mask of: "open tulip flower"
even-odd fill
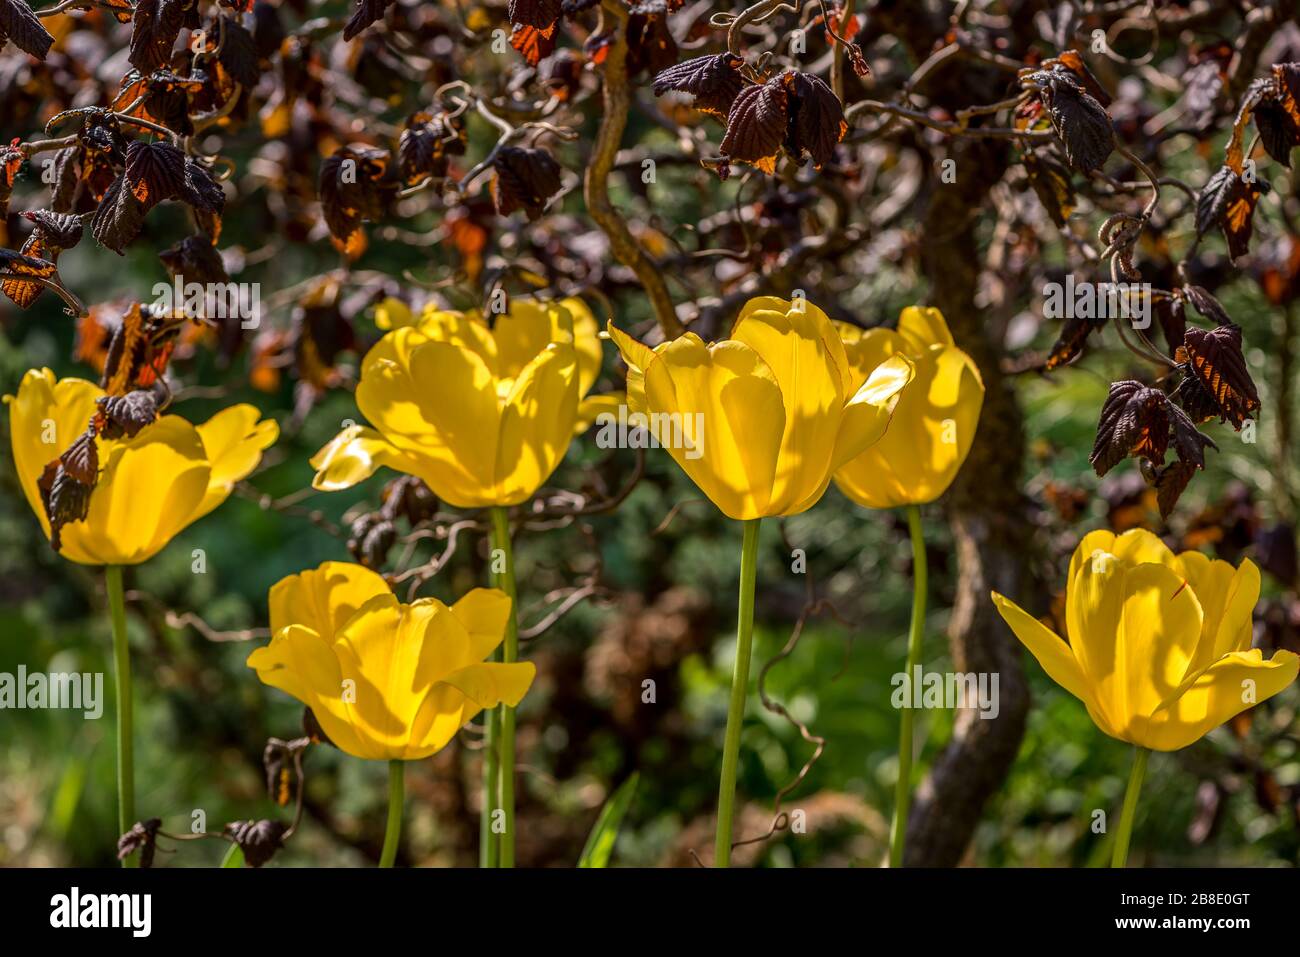
[[[848,498],[865,507],[880,509],[931,503],[947,490],[969,453],[978,423],[984,395],[982,377],[970,356],[956,346],[939,309],[915,306],[903,309],[896,330],[881,327],[868,330],[836,322],[854,376],[864,378],[891,356],[905,355],[916,368],[910,385],[899,397],[891,426],[884,436],[835,472],[835,483]]]
[[[15,396],[4,396],[9,412],[12,450],[18,481],[45,534],[63,557],[82,564],[104,566],[113,638],[117,744],[119,834],[134,824],[133,696],[121,566],[144,563],[167,545],[179,532],[218,507],[261,460],[262,452],[278,438],[278,425],[272,420],[260,420],[259,411],[250,405],[235,405],[196,426],[177,415],[162,415],[129,436],[111,439],[86,431],[106,393],[92,382],[74,378],[57,379],[49,369],[27,371]],[[63,475],[62,459],[79,440],[78,469],[87,475],[75,481]],[[72,514],[61,513],[59,502],[62,495],[73,495]],[[57,524],[52,528],[47,508],[47,493]]]
[[[1260,571],[1247,559],[1238,568],[1196,552],[1173,553],[1157,536],[1139,528],[1118,536],[1104,529],[1088,533],[1072,556],[1066,587],[1067,642],[1009,600],[994,592],[993,599],[1004,620],[1055,681],[1084,703],[1094,723],[1106,734],[1137,746],[1137,754],[1116,848],[1116,863],[1122,864],[1127,851],[1132,812],[1149,750],[1173,751],[1190,745],[1237,714],[1285,689],[1296,677],[1300,658],[1282,649],[1266,660],[1252,645],[1252,613],[1260,593]]]
[[[793,515],[807,510],[822,497],[835,471],[881,440],[914,366],[903,354],[881,355],[879,363],[868,369],[852,367],[838,332],[822,310],[808,301],[758,297],[745,303],[728,339],[708,345],[692,332],[651,349],[610,325],[609,332],[629,367],[628,400],[631,412],[641,414],[684,471],[726,516],[739,520]],[[677,423],[671,433],[683,441],[671,441],[667,423]]]
[[[691,332],[651,349],[610,325],[608,330],[628,366],[628,404],[697,486],[728,517],[744,522],[737,645],[723,752],[714,865],[729,865],[739,742],[748,688],[759,523],[763,517],[794,515],[811,508],[823,495],[834,472],[882,438],[901,394],[913,375],[913,363],[901,354],[885,356],[871,369],[852,367],[837,329],[822,310],[806,300],[759,297],[745,303],[728,339],[710,345]]]
[[[419,477],[443,500],[456,507],[510,506],[524,502],[548,479],[563,458],[576,430],[616,400],[604,395],[584,400],[600,372],[601,351],[595,319],[580,300],[572,298],[557,302],[511,301],[509,312],[490,324],[480,313],[428,310],[417,320],[391,305],[384,314],[392,328],[365,356],[356,393],[357,406],[371,425],[347,427],[310,461],[317,470],[314,487],[328,491],[351,487],[384,466]]]
[[[422,759],[442,749],[478,712],[502,704],[517,705],[534,680],[534,664],[485,661],[503,641],[513,615],[511,597],[497,589],[474,589],[450,607],[432,597],[401,604],[378,574],[354,563],[326,562],[316,569],[282,579],[269,593],[272,642],[249,655],[248,664],[264,683],[288,693],[309,707],[333,744],[354,757],[390,761],[389,830],[381,862],[391,866],[401,823],[402,762]]]
[[[535,666],[529,662],[507,664],[484,661],[503,641],[511,609],[509,596],[497,589],[474,589],[450,607],[431,597],[408,604],[399,602],[380,575],[354,563],[327,562],[315,569],[284,578],[269,592],[272,643],[253,652],[247,661],[263,682],[288,693],[309,707],[332,742],[345,752],[359,758],[376,760],[419,760],[438,751],[481,710],[506,702],[516,706],[534,679]]]
[[[156,554],[180,531],[215,509],[260,462],[262,452],[276,440],[279,428],[273,420],[261,420],[253,405],[236,405],[223,410],[198,427],[177,415],[163,415],[131,438],[97,439],[99,474],[84,520],[71,522],[61,529],[61,556],[81,564],[117,566],[142,563]],[[12,449],[20,484],[48,539],[52,532],[39,485],[43,472],[86,428],[105,392],[92,382],[74,378],[57,379],[49,369],[27,371],[15,396],[8,396]]]

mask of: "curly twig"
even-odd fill
[[[602,2],[602,17],[612,17],[616,25],[603,67],[603,112],[593,151],[584,178],[584,197],[591,216],[609,239],[614,257],[634,272],[649,297],[655,316],[664,335],[669,338],[680,336],[685,330],[678,318],[662,273],[644,252],[609,197],[608,178],[615,164],[630,109],[631,98],[626,72],[628,11],[622,5],[611,0]]]

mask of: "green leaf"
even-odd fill
[[[577,866],[581,868],[607,868],[618,834],[620,824],[634,796],[639,777],[635,771],[616,791],[603,807],[583,850]]]
[[[232,843],[224,858],[220,866],[222,869],[229,868],[239,868],[243,867],[245,862],[243,853],[238,844]]]

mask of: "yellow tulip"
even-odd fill
[[[729,339],[709,345],[691,332],[652,350],[611,325],[609,331],[629,367],[628,402],[632,413],[647,416],[650,430],[700,489],[726,516],[739,520],[798,514],[819,501],[835,472],[883,437],[900,394],[913,376],[913,363],[902,354],[888,357],[861,376],[851,367],[843,343],[826,313],[808,301],[761,297],[750,300],[742,309]]]
[[[868,330],[836,322],[856,381],[861,381],[888,356],[904,355],[916,365],[914,379],[898,400],[891,426],[883,438],[836,472],[834,481],[845,495],[862,506],[880,509],[933,502],[948,489],[969,452],[976,431],[984,394],[982,379],[972,359],[955,345],[942,314],[937,309],[912,306],[902,310],[897,330],[879,328]]]
[[[125,565],[143,563],[162,549],[176,534],[220,505],[236,484],[255,469],[263,453],[278,437],[278,425],[272,420],[259,420],[259,411],[251,405],[237,405],[223,410],[198,427],[177,415],[163,415],[131,438],[97,440],[100,472],[85,519],[63,526],[61,554],[74,562],[91,565]],[[13,458],[22,488],[48,539],[50,528],[38,484],[46,465],[57,459],[75,439],[85,432],[104,390],[87,381],[70,377],[59,381],[49,369],[27,371],[15,396],[4,396],[9,410]]]
[[[384,324],[395,325],[365,356],[356,393],[358,407],[372,426],[348,426],[312,458],[315,488],[328,491],[351,487],[384,466],[422,478],[445,502],[457,507],[509,506],[525,501],[549,478],[567,451],[572,436],[612,401],[607,395],[584,399],[600,372],[601,352],[595,319],[579,299],[548,303],[513,300],[509,312],[490,325],[481,314],[428,310],[418,320],[405,325],[402,309],[387,301],[382,312]]]
[[[532,663],[499,664],[484,661],[502,641],[512,609],[510,597],[498,589],[474,589],[450,607],[431,597],[407,605],[398,601],[380,575],[354,563],[325,562],[316,569],[287,577],[272,587],[269,596],[272,642],[250,654],[247,663],[264,683],[284,691],[310,708],[333,744],[358,758],[395,761],[423,759],[441,749],[481,710],[502,704],[517,705],[531,684],[536,671]]]
[[[1190,745],[1237,714],[1285,689],[1296,677],[1300,658],[1282,649],[1265,661],[1260,650],[1251,648],[1252,612],[1260,593],[1260,574],[1248,559],[1237,568],[1193,551],[1176,555],[1156,536],[1139,528],[1117,536],[1105,529],[1089,533],[1078,545],[1071,560],[1066,597],[1069,644],[1002,595],[992,594],[1000,615],[1056,682],[1084,703],[1093,721],[1107,735],[1151,750],[1173,751]]]

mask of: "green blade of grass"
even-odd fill
[[[580,868],[607,868],[617,837],[621,822],[634,796],[639,776],[635,771],[615,792],[605,804],[589,836],[577,865]]]

